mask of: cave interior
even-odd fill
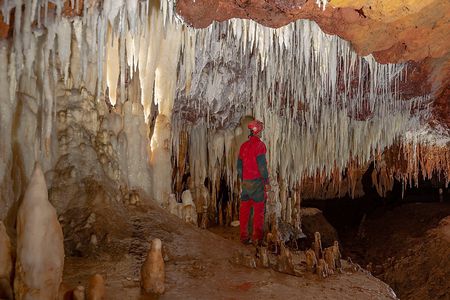
[[[0,0],[0,299],[299,299],[435,299],[450,299],[450,1],[435,0],[274,0]],[[257,245],[242,245],[239,235],[242,184],[236,167],[241,146],[249,137],[249,125],[255,118],[264,124],[261,139],[267,148],[266,159],[270,188],[265,192],[264,241]]]

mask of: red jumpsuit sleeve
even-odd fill
[[[261,142],[258,146],[256,155],[256,159],[260,175],[263,180],[264,184],[268,184],[269,182],[267,165],[266,156],[266,152],[267,152],[265,144]]]

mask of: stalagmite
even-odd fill
[[[338,270],[341,269],[341,255],[338,241],[334,241],[334,243],[332,247],[335,261],[336,265],[336,267]]]
[[[48,201],[47,188],[43,172],[38,162],[36,164],[22,202],[19,208],[17,216],[17,258],[14,285],[15,299],[56,299],[61,281],[64,263],[64,254],[63,235],[61,227],[58,221],[55,209]]]
[[[263,267],[268,269],[270,261],[269,263],[269,261],[268,252],[266,247],[259,247],[257,248],[258,254],[258,264]]]
[[[183,205],[182,204],[177,202],[175,194],[170,194],[168,200],[168,204],[167,208],[170,213],[179,217],[180,218],[182,218],[182,215],[179,215],[179,207]]]
[[[319,232],[315,232],[314,237],[314,242],[313,247],[314,245],[314,251],[317,259],[323,258],[322,257],[322,247],[321,236]]]
[[[82,286],[77,286],[73,291],[73,300],[85,300],[85,288]]]
[[[184,221],[193,225],[197,226],[197,212],[195,204],[194,204],[190,190],[187,190],[182,193],[183,217]]]
[[[146,293],[153,294],[163,294],[165,290],[164,281],[165,283],[165,269],[164,262],[161,251],[162,244],[160,239],[154,239],[151,244],[151,247],[143,264],[141,270],[141,286]]]
[[[0,298],[13,299],[13,294],[10,282],[12,274],[12,266],[11,245],[9,237],[7,234],[6,229],[2,221],[0,221]]]
[[[336,260],[334,250],[332,245],[331,247],[325,248],[323,257],[329,268],[330,272],[332,272],[336,270]]]
[[[203,229],[207,229],[208,227],[209,221],[208,212],[208,208],[206,205],[204,206],[203,207],[201,219],[201,222],[200,227]]]
[[[277,260],[277,267],[278,271],[283,273],[290,274],[295,274],[294,271],[294,267],[292,255],[290,251],[284,244],[285,243],[281,243],[280,250],[280,254]]]
[[[88,285],[86,294],[87,298],[87,300],[104,300],[106,299],[105,292],[105,282],[101,274],[96,274],[90,277]]]
[[[317,260],[314,250],[310,249],[309,249],[305,252],[306,258],[306,262],[307,270],[311,272],[314,272],[318,263]]]
[[[271,218],[270,216],[271,222],[271,228],[270,232],[267,233],[266,238],[266,239],[269,249],[274,248],[273,252],[276,253],[278,252],[278,249],[281,243],[282,243],[280,234],[278,224],[277,218],[275,214],[272,214]]]
[[[330,275],[330,271],[328,265],[324,259],[319,259],[317,267],[317,273],[319,276],[319,278],[325,278],[329,276]]]

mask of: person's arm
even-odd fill
[[[243,178],[243,165],[242,160],[239,156],[237,163],[237,167],[238,177],[242,182]]]
[[[259,154],[256,159],[259,171],[265,185],[269,184],[268,172],[266,159],[266,155],[264,154]]]
[[[256,157],[257,164],[261,177],[263,180],[264,185],[268,185],[269,183],[269,179],[267,166],[266,155],[266,148],[264,144],[261,144],[261,148],[260,148]]]

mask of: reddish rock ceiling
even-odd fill
[[[10,19],[9,24],[6,24],[4,17],[0,9],[0,40],[8,38],[12,36],[13,32],[13,25],[14,21],[15,7],[10,12]],[[64,6],[62,10],[62,15],[69,18],[82,15],[84,3],[84,0],[79,0],[79,5],[78,10],[76,7],[72,8],[71,0],[67,0],[64,2]],[[56,13],[56,5],[49,1],[48,5],[48,9],[49,13]],[[4,0],[0,0],[0,8],[2,7]],[[42,18],[44,13],[42,10]]]
[[[418,61],[428,57],[438,58],[446,54],[449,50],[450,41],[447,37],[450,33],[450,1],[435,0],[417,13],[408,14],[394,19],[384,20],[381,13],[377,19],[373,19],[368,16],[372,6],[364,6],[359,9],[348,7],[333,8],[333,0],[328,4],[325,11],[319,8],[313,0],[277,0],[273,1],[257,0],[195,0],[177,0],[177,12],[190,24],[195,27],[206,27],[213,21],[221,21],[233,18],[241,18],[252,19],[266,26],[275,27],[280,27],[298,19],[310,19],[318,23],[325,32],[337,35],[352,42],[354,48],[361,55],[372,53],[378,58],[379,62],[395,62],[411,60]],[[392,0],[366,1],[367,2],[392,2]],[[373,11],[371,15],[377,15]]]

